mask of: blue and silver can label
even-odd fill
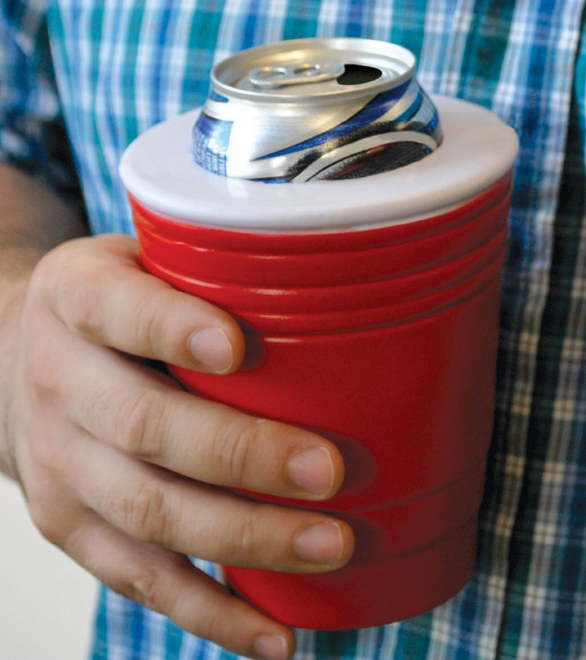
[[[292,40],[245,50],[216,65],[212,73],[212,91],[193,128],[192,147],[196,162],[205,169],[219,175],[268,182],[299,182],[358,178],[392,170],[417,162],[435,150],[441,144],[442,134],[437,109],[414,77],[415,59],[411,52],[396,45],[377,41],[348,38]]]

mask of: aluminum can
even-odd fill
[[[225,176],[275,183],[357,178],[395,169],[417,161],[431,153],[441,144],[442,134],[437,109],[415,79],[415,58],[411,52],[395,44],[352,38],[292,40],[245,50],[219,63],[212,71],[212,90],[192,132],[192,149],[196,162],[206,170]]]
[[[289,626],[317,629],[359,628],[389,623],[421,614],[446,601],[468,582],[474,567],[478,520],[493,420],[501,270],[506,252],[512,169],[519,145],[515,132],[487,109],[460,100],[434,96],[445,136],[439,149],[411,165],[359,178],[299,185],[265,183],[215,175],[196,164],[187,146],[201,110],[192,110],[145,131],[126,151],[119,170],[130,197],[144,269],[180,290],[222,307],[239,319],[247,333],[247,355],[242,369],[227,376],[203,374],[172,366],[173,374],[194,393],[253,414],[311,429],[335,442],[344,457],[347,475],[340,491],[327,502],[283,500],[252,493],[238,493],[242,497],[325,512],[349,522],[356,534],[356,552],[347,566],[329,573],[304,575],[228,566],[224,569],[229,584],[248,601]]]

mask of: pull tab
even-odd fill
[[[343,64],[327,62],[322,63],[304,63],[289,65],[257,67],[250,72],[248,77],[251,83],[258,87],[265,88],[272,88],[284,86],[314,83],[323,82],[336,79],[344,73],[345,68]]]

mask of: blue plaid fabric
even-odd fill
[[[297,659],[424,660],[577,660],[586,658],[586,231],[585,215],[586,49],[583,0],[103,0],[4,1],[0,9],[0,148],[4,159],[32,172],[69,196],[78,194],[76,178],[63,136],[67,134],[93,231],[132,232],[127,202],[116,171],[122,151],[135,136],[154,123],[203,103],[211,64],[237,50],[265,42],[298,37],[347,35],[389,40],[410,48],[419,57],[419,80],[428,91],[462,97],[491,108],[520,133],[521,151],[516,172],[509,253],[504,276],[495,428],[481,518],[477,569],[469,585],[453,599],[427,614],[399,624],[342,633],[299,631]],[[104,589],[98,609],[93,660],[227,660],[229,654],[178,629],[170,621]]]

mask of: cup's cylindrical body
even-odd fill
[[[473,565],[477,517],[492,421],[500,269],[505,249],[509,187],[508,177],[472,202],[439,217],[393,227],[337,234],[254,234],[180,224],[148,211],[135,201],[134,209],[145,268],[182,290],[223,306],[253,329],[246,367],[230,377],[199,374],[175,367],[175,374],[196,392],[247,411],[312,428],[331,438],[342,449],[349,475],[340,495],[316,506],[346,518],[358,534],[357,552],[348,568],[329,575],[304,577],[228,567],[227,577],[240,592],[274,616],[293,625],[318,628],[359,627],[409,617],[426,610],[457,592],[469,578]]]
[[[456,202],[446,205],[438,178],[429,178],[429,186],[437,188],[438,211],[413,192],[415,220],[397,218],[385,224],[383,215],[401,214],[410,201],[402,198],[401,178],[419,186],[418,172],[433,172],[450,153],[450,138],[458,142],[456,128],[466,133],[466,122],[444,113],[445,145],[411,169],[381,175],[354,185],[353,208],[341,207],[345,183],[300,184],[303,194],[292,184],[282,184],[290,190],[259,193],[271,211],[271,196],[286,195],[292,207],[313,186],[330,187],[335,217],[344,227],[280,231],[232,226],[227,221],[250,212],[241,195],[259,187],[243,188],[219,177],[226,195],[218,200],[201,181],[216,185],[206,172],[197,180],[203,199],[207,194],[227,220],[224,226],[212,226],[213,204],[194,209],[187,220],[180,215],[190,201],[180,195],[159,204],[143,179],[132,179],[145,160],[138,151],[126,165],[125,179],[130,193],[145,269],[181,290],[218,304],[239,318],[247,329],[248,352],[244,368],[228,376],[204,375],[173,367],[175,374],[195,392],[249,412],[309,428],[329,437],[343,452],[348,474],[340,493],[325,503],[275,500],[282,505],[317,508],[347,520],[357,533],[356,552],[348,567],[321,575],[300,575],[226,567],[227,579],[244,597],[288,625],[318,629],[355,628],[383,624],[415,616],[445,601],[465,585],[473,570],[479,509],[492,426],[498,321],[500,272],[505,253],[512,164],[517,144],[506,126],[506,148],[499,144],[498,167],[471,164],[461,170]],[[388,204],[367,209],[375,196],[388,197]]]

